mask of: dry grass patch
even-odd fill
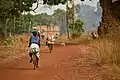
[[[27,55],[27,49],[29,36],[27,35],[15,35],[14,37],[13,35],[11,39],[13,39],[14,43],[13,45],[8,45],[0,46],[0,61],[5,62],[13,61],[16,57],[17,58],[24,56],[26,53]]]
[[[93,50],[96,57],[97,63],[102,66],[101,74],[103,78],[103,80],[120,80],[120,42],[119,42],[120,40],[118,39],[113,39],[115,40],[111,39],[100,39],[98,40],[94,40],[91,42],[92,50]]]
[[[98,63],[102,63],[113,64],[119,65],[120,63],[120,48],[119,50],[120,46],[120,42],[116,41],[118,40],[103,39],[101,40],[95,40],[91,42],[92,47],[96,55],[96,59],[98,60]]]
[[[63,43],[63,42],[67,44],[89,44],[91,40],[91,38],[87,35],[81,35],[80,37],[73,39],[68,40],[66,36],[65,40],[64,38],[60,38],[55,42],[58,43]]]

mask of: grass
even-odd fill
[[[108,64],[114,64],[119,65],[120,63],[120,48],[119,50],[120,46],[120,42],[119,42],[115,40],[105,39],[101,39],[103,40],[95,40],[91,42],[92,46],[92,47],[94,50],[96,54],[96,57],[99,63]]]
[[[91,43],[92,48],[95,53],[96,59],[98,64],[100,64],[103,69],[103,73],[100,74],[102,74],[104,79],[102,80],[120,80],[120,40],[118,39],[99,39],[97,40],[93,40]]]
[[[24,56],[26,53],[27,52],[28,40],[29,39],[27,35],[14,35],[16,36],[12,36],[11,38],[14,42],[14,44],[12,45],[4,45],[0,46],[0,61],[1,61],[4,62],[2,61],[7,62],[12,61],[16,58],[18,58]]]
[[[59,43],[57,44],[64,42],[67,44],[89,44],[91,40],[91,38],[90,37],[86,35],[83,35],[77,38],[68,40],[67,37],[64,36],[64,39],[63,37],[59,39],[58,39],[56,43]]]

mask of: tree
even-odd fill
[[[9,17],[13,17],[13,15],[18,16],[16,17],[20,16],[20,14],[24,11],[31,11],[32,9],[33,2],[34,3],[38,2],[36,1],[38,0],[6,0],[8,1],[4,0],[1,0],[0,4],[0,8],[1,14],[0,12],[0,17],[8,18]]]
[[[118,23],[119,19],[119,15],[117,15],[119,12],[120,7],[119,9],[120,5],[120,0],[100,0],[100,3],[103,10],[102,21],[100,24],[100,26],[98,28],[98,33],[100,37],[102,37],[108,34],[110,34],[110,35],[116,32],[117,32],[117,31],[119,27]],[[54,0],[49,0],[48,5],[50,1],[50,6],[51,4],[56,4],[56,3],[54,3]],[[57,0],[57,3],[58,4],[61,0]],[[64,0],[64,4],[66,1],[67,0]],[[80,0],[83,1],[85,0]],[[48,2],[43,2],[46,3]],[[89,0],[91,1],[93,0]]]
[[[80,20],[76,20],[75,22],[70,24],[69,26],[72,38],[79,37],[84,31],[83,27],[84,23]],[[74,23],[74,27],[73,29],[73,25]]]
[[[55,10],[53,15],[51,16],[54,16],[54,20],[55,19],[57,24],[58,24],[59,26],[60,22],[65,15],[66,13],[64,10],[58,9],[56,10]]]
[[[64,4],[68,1],[72,1],[70,0],[43,0],[43,4],[53,5],[57,5],[61,3]]]
[[[4,25],[0,27],[1,29],[1,34],[5,34],[3,36],[5,37],[7,33],[6,29],[7,31],[7,28],[8,22],[12,19],[14,19],[16,17],[20,17],[21,13],[24,11],[31,11],[35,10],[33,9],[32,8],[33,3],[39,2],[36,0],[6,0],[8,1],[4,0],[1,0],[0,3],[0,12],[1,10],[0,17],[0,21],[1,25]]]
[[[1,0],[0,5],[0,12],[1,10],[0,17],[0,21],[1,25],[2,25],[0,29],[1,31],[0,35],[1,34],[3,33],[4,35],[8,32],[6,30],[7,28],[8,22],[14,19],[15,21],[15,18],[19,18],[21,15],[21,13],[25,12],[34,11],[35,13],[35,10],[38,6],[39,4],[39,0],[6,0],[8,1],[4,0]],[[64,4],[69,1],[72,1],[70,0],[43,0],[43,4],[54,5],[58,5],[60,3]],[[37,3],[37,5],[35,9],[33,9],[32,8],[33,3]]]
[[[66,32],[67,27],[66,22],[67,24],[66,15],[66,11],[61,9],[56,9],[58,10],[55,10],[53,15],[51,15],[55,18],[52,20],[54,20],[56,24],[60,27],[60,34],[65,34]]]
[[[98,28],[98,33],[100,37],[103,37],[108,35],[111,36],[111,35],[115,36],[117,31],[119,30],[119,26],[118,22],[119,18],[117,14],[119,11],[120,4],[120,0],[100,0],[100,3],[103,10],[102,18],[102,22],[101,22],[99,27]],[[116,2],[111,2],[114,1]]]

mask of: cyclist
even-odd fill
[[[33,60],[32,59],[32,54],[35,53],[36,53],[37,59],[37,66],[35,67],[38,67],[39,56],[40,44],[40,38],[37,36],[38,32],[37,31],[33,31],[32,34],[33,34],[30,38],[29,43],[29,47],[28,45],[29,49],[29,53],[30,59],[31,57],[30,64]]]
[[[50,32],[46,40],[47,42],[46,43],[49,49],[51,48],[52,50],[53,48],[53,46],[55,41],[54,34],[53,36],[52,32]],[[51,49],[50,51],[51,54]]]
[[[93,31],[91,34],[91,35],[93,39],[96,39],[96,37]]]

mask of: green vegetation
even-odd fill
[[[5,40],[0,40],[0,45],[13,45],[14,43],[14,42],[12,38],[8,38]]]
[[[72,38],[79,37],[84,31],[83,27],[84,23],[82,21],[78,20],[76,20],[75,23],[71,23],[69,26],[72,37]]]
[[[28,12],[32,11],[35,12],[35,9],[39,8],[38,7],[39,4],[40,6],[39,0],[29,0],[31,1],[27,0],[10,0],[4,1],[6,0],[1,0],[0,5],[0,12],[1,10],[0,17],[0,35],[4,37],[6,37],[9,33],[10,35],[14,33],[15,34],[24,33],[30,31],[30,30],[32,26],[41,25],[50,25],[52,23],[54,25],[59,25],[61,24],[60,21],[66,19],[64,18],[68,16],[69,17],[68,19],[72,21],[74,21],[74,6],[73,6],[70,11],[68,7],[67,8],[67,13],[68,15],[66,16],[66,12],[62,10],[59,9],[55,11],[55,13],[51,16],[50,16],[45,13],[36,15],[32,15]],[[48,0],[43,0],[43,4],[54,5],[60,4],[60,3],[64,4],[68,1],[72,1],[70,2],[73,3],[72,0],[52,0],[46,1]],[[32,9],[33,3],[37,3],[37,4],[36,8]],[[22,15],[22,13],[26,13],[25,12],[29,13],[26,15]],[[69,22],[66,24],[70,24]]]
[[[61,3],[64,4],[68,1],[72,1],[70,0],[43,0],[44,4],[53,5],[57,5]]]
[[[1,0],[0,3],[0,12],[1,10],[0,17],[0,34],[1,34],[5,37],[7,34],[8,22],[12,21],[15,22],[15,18],[19,18],[21,14],[21,13],[29,11],[34,11],[34,9],[32,9],[33,2],[34,3],[38,2],[36,1],[38,0],[6,0],[8,1],[4,0]],[[13,24],[14,26],[16,25],[14,24]]]

